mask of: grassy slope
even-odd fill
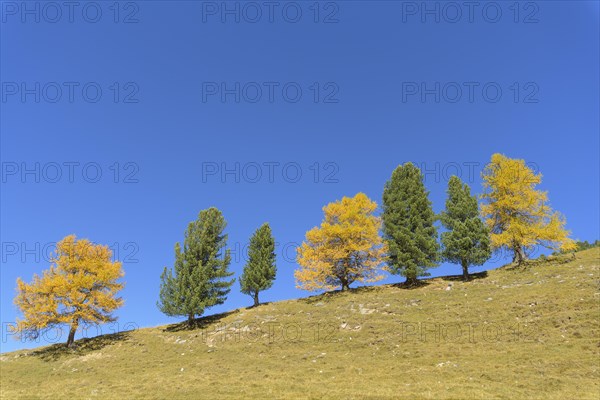
[[[254,309],[239,309],[225,315],[201,320],[202,328],[188,330],[176,325],[144,329],[115,336],[105,336],[80,342],[77,351],[66,351],[59,346],[3,354],[0,363],[2,398],[102,399],[165,398],[179,399],[220,398],[307,398],[508,399],[598,399],[600,395],[600,287],[599,252],[597,248],[578,253],[576,260],[544,262],[519,269],[505,267],[467,283],[447,278],[430,279],[422,288],[406,289],[391,285],[357,289],[344,293],[330,293],[305,299],[266,304]],[[448,327],[446,339],[436,334],[436,325]],[[420,324],[425,337],[409,334]],[[296,328],[303,329],[299,340],[293,340]],[[462,327],[462,336],[457,338],[456,325]],[[288,339],[282,337],[282,327],[287,327]]]

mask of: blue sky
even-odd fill
[[[320,223],[324,204],[362,191],[380,204],[383,185],[395,167],[410,160],[423,168],[435,212],[443,210],[448,176],[458,173],[478,194],[481,189],[479,174],[494,152],[525,160],[544,175],[541,188],[548,191],[552,206],[563,213],[574,238],[591,241],[599,238],[599,5],[595,2],[482,2],[472,10],[456,4],[388,1],[279,2],[270,10],[261,3],[228,2],[226,11],[219,2],[164,1],[82,2],[73,10],[41,2],[1,2],[1,158],[2,162],[1,223],[2,257],[0,295],[3,352],[50,342],[22,343],[7,336],[6,327],[18,314],[12,302],[17,276],[27,281],[49,266],[46,255],[52,244],[70,233],[113,247],[124,264],[126,287],[122,293],[126,304],[116,312],[120,322],[103,330],[160,325],[180,320],[162,315],[156,307],[160,272],[173,263],[173,247],[200,210],[215,206],[223,211],[233,255],[232,270],[239,277],[244,264],[242,249],[256,228],[269,221],[277,241],[278,276],[273,288],[260,295],[265,302],[310,295],[294,287],[294,247],[303,240],[306,231]],[[225,305],[208,310],[209,314],[250,305],[251,298],[240,293],[237,281]],[[435,275],[460,274],[459,266],[444,264],[431,272]],[[497,267],[505,261],[498,257],[474,271]],[[393,276],[383,282],[398,282],[401,278]]]

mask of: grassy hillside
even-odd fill
[[[199,326],[191,330],[179,325],[156,327],[80,341],[76,350],[67,350],[60,346],[3,354],[0,363],[1,398],[95,399],[316,398],[372,399],[385,398],[427,399],[598,399],[600,395],[600,289],[599,248],[578,252],[576,259],[562,257],[517,268],[509,266],[478,276],[467,284],[453,277],[430,279],[421,287],[408,289],[393,285],[354,289],[349,292],[335,292],[304,299],[267,304],[199,320]]]

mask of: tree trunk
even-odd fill
[[[406,278],[406,284],[409,286],[416,286],[418,283],[418,281],[417,277],[413,276]]]
[[[526,259],[526,255],[522,247],[520,246],[516,246],[514,250],[515,254],[514,255],[513,263],[515,261],[519,264],[520,264]]]
[[[189,326],[192,327],[194,325],[194,321],[195,317],[194,313],[190,313],[188,316],[188,321],[187,321]]]
[[[259,293],[257,290],[254,294],[254,307],[255,307],[259,305]]]
[[[349,284],[347,279],[341,278],[340,277],[341,287],[341,291],[344,291],[349,289]]]
[[[66,345],[67,347],[71,347],[71,346],[74,342],[75,334],[78,327],[78,320],[74,320],[71,325]]]
[[[468,265],[467,263],[463,261],[462,264],[463,275],[463,279],[464,281],[468,281],[469,280]]]

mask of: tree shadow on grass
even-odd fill
[[[533,267],[544,266],[562,265],[576,260],[578,259],[575,253],[566,253],[564,254],[556,254],[548,256],[543,255],[537,258],[526,259],[520,262],[512,262],[502,266],[497,269],[501,270],[506,270],[510,271],[521,270],[527,270]]]
[[[392,284],[390,286],[392,287],[409,290],[418,289],[426,287],[430,285],[430,282],[426,279],[420,279],[413,283],[406,282],[404,282]]]
[[[488,277],[488,272],[486,271],[483,271],[475,273],[470,273],[468,276],[468,280],[464,281],[462,273],[461,275],[451,275],[439,277],[443,280],[446,281],[458,281],[467,282]]]
[[[261,302],[257,305],[253,305],[253,304],[249,306],[245,307],[243,308],[247,310],[257,309],[255,308],[260,308],[262,306],[268,305],[274,303],[272,302],[267,301],[265,302]]]
[[[76,340],[71,347],[67,347],[65,343],[56,344],[31,352],[30,355],[37,357],[47,362],[54,361],[66,356],[81,356],[101,349],[108,345],[121,341],[127,340],[130,336],[130,331],[125,331],[112,334],[101,335],[96,337]]]
[[[167,326],[163,331],[170,332],[191,331],[199,329],[203,329],[207,327],[212,324],[216,323],[228,316],[232,315],[239,312],[239,309],[221,313],[202,317],[194,319],[192,324],[190,325],[187,320],[183,322],[178,323]]]
[[[351,288],[344,290],[339,289],[325,292],[320,294],[298,299],[298,301],[307,304],[312,304],[321,302],[326,303],[334,299],[347,294],[350,295],[378,290],[379,286],[358,286],[360,287]]]

